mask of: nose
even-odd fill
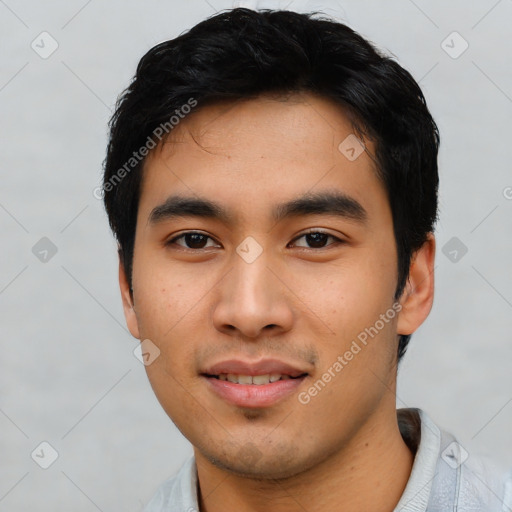
[[[292,326],[294,315],[291,302],[291,295],[276,271],[271,269],[266,258],[263,253],[255,262],[248,263],[238,256],[234,254],[234,266],[219,284],[220,288],[220,293],[213,312],[213,323],[216,329],[226,334],[241,336],[245,338],[258,339],[263,336],[276,335],[290,330]]]

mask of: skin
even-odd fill
[[[395,401],[397,334],[412,334],[429,314],[433,302],[435,241],[432,234],[413,258],[407,287],[400,300],[401,310],[307,405],[299,402],[296,394],[308,390],[365,329],[392,307],[397,280],[397,257],[391,213],[384,187],[376,176],[372,142],[365,141],[366,151],[351,162],[338,149],[338,144],[354,131],[343,111],[331,101],[307,93],[283,99],[266,96],[251,100],[203,106],[176,126],[166,144],[153,151],[146,160],[138,214],[134,251],[132,299],[122,264],[119,275],[126,321],[134,338],[152,340],[161,353],[146,369],[152,386],[165,411],[194,447],[198,473],[201,511],[267,511],[271,503],[273,512],[340,510],[346,512],[368,510],[392,511],[400,499],[411,471],[413,459],[398,430]],[[309,373],[296,392],[277,404],[263,408],[241,408],[214,395],[199,372],[208,364],[231,358],[256,360],[272,356],[298,365]],[[286,219],[276,224],[269,215],[273,206],[310,192],[340,190],[358,200],[369,214],[365,224],[331,215],[319,214]],[[191,217],[149,223],[150,212],[172,194],[191,195],[218,201],[234,215],[230,223]],[[237,254],[236,247],[250,235],[261,245],[263,253],[250,265]],[[184,237],[167,247],[164,243],[191,229],[207,235],[201,249],[188,249]],[[312,228],[332,235],[319,247],[301,234]]]

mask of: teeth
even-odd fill
[[[287,380],[291,378],[289,375],[283,375],[275,373],[268,374],[255,376],[232,374],[222,374],[218,375],[219,380],[233,382],[231,383],[246,384],[263,385],[278,381],[279,380]]]
[[[258,385],[268,384],[270,381],[270,375],[268,374],[264,375],[254,376],[252,378],[252,383]]]
[[[253,377],[251,376],[239,375],[238,378],[238,383],[241,384],[252,384],[253,382]]]

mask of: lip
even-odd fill
[[[260,385],[250,384],[239,384],[220,380],[214,377],[203,375],[212,391],[219,397],[232,404],[239,407],[257,408],[268,407],[275,404],[295,392],[307,376],[307,375],[300,377],[281,380],[267,384]]]
[[[207,368],[200,375],[205,379],[210,390],[218,397],[238,407],[259,408],[272,406],[294,393],[310,373],[296,365],[275,359],[264,359],[254,362],[231,359],[219,362]],[[261,385],[249,384],[240,384],[221,380],[215,377],[221,374],[230,374],[234,374],[255,376],[276,373],[289,376],[292,378]]]
[[[237,374],[254,376],[274,373],[278,373],[282,375],[288,375],[291,377],[297,377],[308,372],[306,370],[277,359],[263,359],[255,362],[251,362],[234,359],[219,362],[207,368],[201,372],[204,375],[219,375],[223,373],[228,374]]]

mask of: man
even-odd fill
[[[397,367],[412,334],[429,315],[433,299],[438,177],[437,166],[438,132],[419,87],[409,73],[343,24],[293,12],[234,9],[206,20],[178,38],[159,44],[142,58],[134,80],[119,100],[113,119],[104,176],[105,205],[119,245],[119,277],[126,320],[131,333],[143,343],[149,380],[164,410],[194,447],[194,455],[175,477],[161,486],[146,511],[335,511],[509,511],[512,506],[512,476],[502,476],[467,453],[450,434],[441,431],[422,409],[395,409]]]

